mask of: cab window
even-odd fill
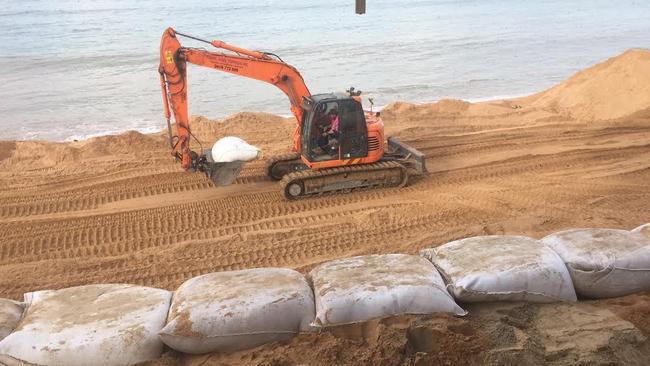
[[[340,126],[339,105],[338,101],[320,102],[314,110],[310,123],[308,127],[307,136],[302,137],[308,137],[309,143],[307,156],[310,161],[316,162],[337,159],[339,159],[339,138]]]

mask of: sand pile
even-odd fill
[[[149,134],[145,134],[135,131],[128,131],[121,134],[104,136],[92,138],[88,140],[71,144],[80,151],[84,157],[91,157],[91,158],[104,156],[126,154],[141,154],[147,151],[158,151],[168,148],[167,139],[156,135]]]
[[[387,115],[391,117],[394,116],[407,114],[410,112],[418,113],[422,115],[435,113],[436,117],[446,117],[457,116],[468,110],[473,105],[470,103],[465,101],[452,99],[444,99],[434,103],[417,105],[404,102],[393,102],[382,109],[382,114]]]
[[[421,127],[437,128],[442,135],[448,132],[447,124],[452,123],[463,126],[465,131],[479,131],[487,125],[493,128],[521,125],[530,125],[564,122],[568,120],[585,121],[606,121],[634,115],[650,121],[650,50],[636,49],[624,53],[580,72],[550,89],[527,97],[508,100],[498,100],[479,103],[469,103],[461,100],[445,99],[432,103],[418,105],[405,102],[393,102],[381,110],[384,120],[390,122],[387,126],[388,133],[407,138],[417,138]],[[459,126],[455,126],[453,132],[457,131]]]
[[[11,143],[3,142],[3,154],[4,159],[0,160],[0,166],[7,169],[17,170],[30,169],[40,169],[57,166],[58,165],[72,163],[79,161],[81,154],[79,150],[71,146],[67,143],[56,143],[40,141],[20,141]]]
[[[532,106],[551,110],[555,112],[565,114],[575,119],[588,121],[616,119],[650,108],[650,50],[642,49],[634,49],[577,73],[567,80],[548,90],[523,99],[521,104],[528,104]]]
[[[193,133],[201,142],[205,148],[210,148],[215,141],[220,138],[226,136],[237,136],[243,139],[250,144],[260,147],[264,155],[271,155],[275,153],[281,153],[290,149],[292,145],[292,140],[286,136],[291,136],[295,127],[295,118],[285,118],[267,113],[251,112],[241,112],[236,114],[229,116],[222,120],[214,121],[202,116],[192,116],[190,123]],[[198,144],[193,145],[198,147]]]
[[[418,140],[424,128],[434,130],[440,135],[457,134],[461,131],[465,133],[476,132],[486,129],[509,128],[516,126],[531,126],[553,122],[566,121],[567,117],[563,117],[553,112],[538,107],[524,106],[517,100],[500,100],[478,103],[470,103],[462,100],[444,99],[437,102],[419,105],[403,102],[395,102],[388,105],[380,112],[386,124],[386,134],[410,140]]]
[[[160,136],[143,134],[135,131],[129,131],[121,134],[97,137],[78,142],[64,143],[56,143],[44,141],[32,141],[0,142],[0,166],[7,170],[24,171],[49,168],[60,168],[86,162],[93,158],[112,157],[123,155],[129,155],[135,158],[152,152],[159,153],[166,148],[166,139],[162,139]]]

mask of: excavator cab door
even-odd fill
[[[313,152],[312,151],[312,139],[311,137],[314,133],[311,127],[311,122],[313,118],[313,109],[305,109],[303,115],[302,114],[301,129],[300,143],[301,149],[301,154],[305,156],[307,160],[312,161]]]
[[[316,104],[309,110],[309,114],[304,119],[302,125],[302,134],[301,139],[303,155],[311,162],[320,162],[339,159],[339,145],[336,134],[330,132],[332,125],[331,111],[338,111],[338,104],[336,100],[322,101]]]
[[[364,113],[359,103],[351,99],[345,99],[323,100],[311,108],[302,122],[302,132],[301,141],[303,155],[311,162],[319,162],[331,160],[343,160],[368,156],[368,136]],[[324,132],[331,129],[332,110],[338,114],[339,123],[337,132],[326,134]]]
[[[338,102],[340,122],[339,126],[340,130],[339,138],[340,154],[341,159],[360,158],[368,156],[368,132],[364,113],[361,104],[351,99],[345,99]]]

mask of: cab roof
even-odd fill
[[[315,105],[322,101],[343,100],[352,99],[349,94],[345,93],[324,93],[320,94],[314,94],[309,97],[303,97],[304,99],[303,104],[303,108],[307,109],[311,109],[313,105]]]

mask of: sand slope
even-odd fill
[[[592,67],[551,89],[527,98],[474,104],[451,100],[425,105],[394,103],[383,111],[387,132],[425,152],[430,175],[403,189],[386,189],[288,202],[283,199],[276,184],[265,177],[263,160],[249,164],[233,186],[216,188],[202,175],[183,172],[170,156],[165,133],[146,135],[134,132],[71,143],[36,142],[0,142],[0,295],[19,300],[24,292],[100,282],[123,282],[173,289],[188,278],[209,272],[265,266],[284,266],[306,271],[321,262],[341,257],[373,253],[416,253],[419,249],[468,236],[490,234],[515,234],[539,237],[565,228],[596,226],[631,229],[650,220],[650,148],[649,77],[650,51],[634,50]],[[217,122],[194,116],[193,129],[206,147],[223,135],[237,135],[262,148],[265,156],[288,151],[294,120],[258,113],[241,113]],[[626,304],[610,304],[647,336],[647,311],[648,295],[639,295]],[[343,351],[340,338],[298,338],[290,349],[305,350],[319,342],[314,358],[332,362],[325,353]],[[368,363],[392,350],[402,356],[407,328],[377,327],[396,347],[379,344],[368,353]],[[445,339],[463,351],[464,336],[473,341],[474,328],[461,324],[456,338]],[[484,353],[491,349],[489,333],[476,339]],[[545,328],[531,327],[533,344],[543,328],[553,337],[553,324]],[[535,310],[544,320],[556,317],[552,308]],[[355,357],[336,361],[355,364],[362,361]],[[444,327],[453,327],[457,320],[443,321]],[[254,357],[249,353],[235,357]]]
[[[534,107],[545,108],[565,114],[579,120],[608,120],[620,118],[642,110],[650,108],[650,50],[642,49],[635,49],[579,72],[569,79],[544,92],[522,99],[522,103],[529,104]]]

